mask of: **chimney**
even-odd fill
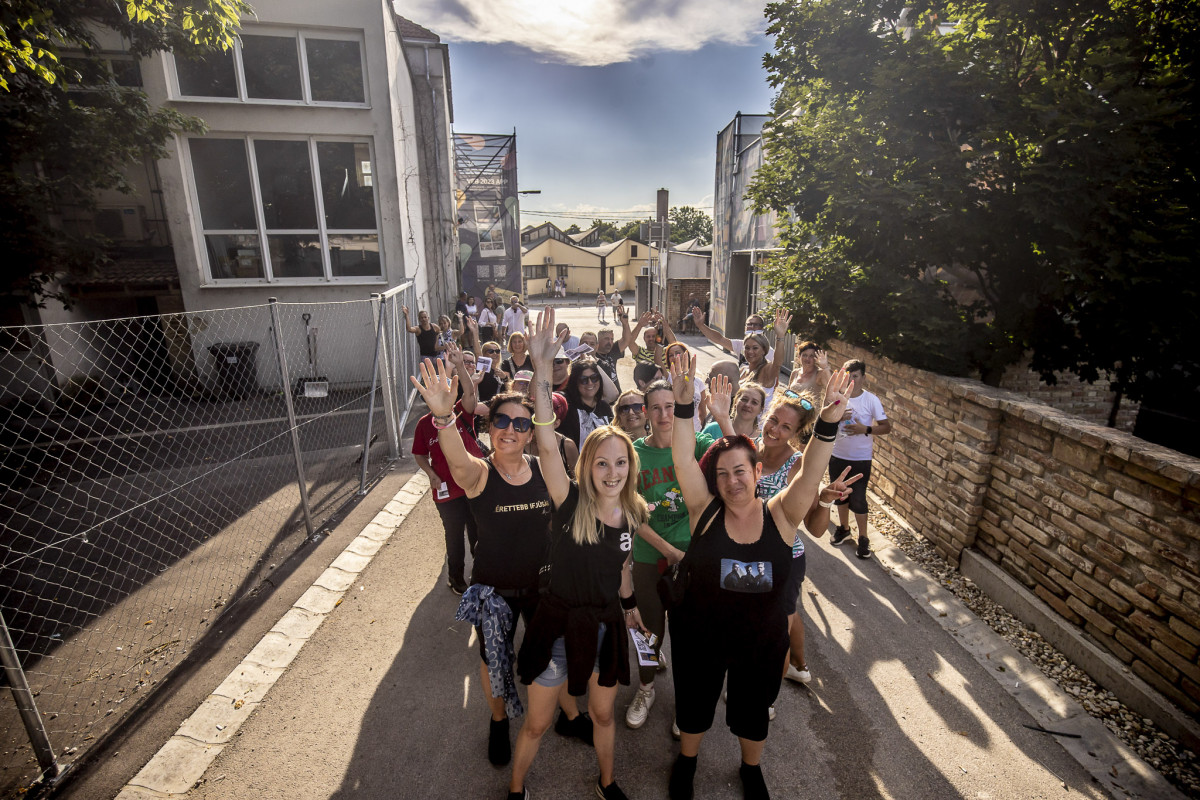
[[[662,222],[668,220],[669,192],[667,189],[663,188],[657,191],[657,216],[656,221]]]

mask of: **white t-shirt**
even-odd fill
[[[887,419],[881,403],[877,396],[870,392],[864,390],[859,396],[849,398],[848,405],[853,414],[852,418],[840,424],[838,436],[833,449],[833,455],[844,460],[855,461],[867,461],[873,458],[873,436],[846,433],[845,426],[851,424],[873,425]]]
[[[504,312],[502,324],[507,333],[520,332],[525,332],[525,312],[519,307],[515,308],[510,306]]]

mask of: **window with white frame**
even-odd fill
[[[199,214],[199,224],[212,281],[248,280],[254,281],[366,279],[382,277],[373,165],[369,142],[360,141],[329,141],[315,138],[237,137],[210,136],[187,139]]]
[[[358,105],[366,105],[362,37],[357,34],[316,31],[278,32],[268,29],[247,29],[230,50],[195,59],[174,57],[177,88],[180,97],[268,103]]]

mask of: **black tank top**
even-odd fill
[[[467,501],[478,525],[478,539],[474,555],[472,583],[487,585],[503,590],[537,590],[539,570],[547,555],[552,508],[547,487],[541,474],[538,459],[524,456],[532,472],[531,479],[519,487],[504,480],[492,462],[488,460],[488,477],[483,492]]]
[[[755,639],[769,639],[787,635],[787,611],[784,606],[784,590],[792,565],[792,548],[783,540],[764,499],[762,506],[764,518],[761,536],[753,543],[743,544],[733,541],[726,532],[724,504],[705,533],[693,536],[687,551],[689,581],[688,588],[681,610],[688,616],[725,633]]]
[[[429,329],[422,329],[416,334],[419,350],[421,357],[435,358],[437,356],[436,345],[438,334],[438,329],[431,325]]]

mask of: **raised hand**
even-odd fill
[[[670,365],[670,374],[673,394],[677,405],[686,405],[694,402],[694,390],[693,385],[697,364],[697,358],[695,354],[686,354],[682,353],[672,357]]]
[[[707,323],[705,311],[702,306],[697,306],[692,308],[693,317],[693,321],[702,325]]]
[[[466,316],[465,323],[468,329],[473,333],[477,334],[478,330],[478,322],[476,318],[472,316]]]
[[[817,367],[819,371],[828,371],[829,369],[828,359],[826,351],[819,349],[816,352],[816,357]]]
[[[436,416],[444,416],[452,414],[457,395],[458,375],[451,375],[448,365],[441,359],[433,360],[426,358],[419,364],[420,380],[415,376],[410,376],[410,380],[415,388],[419,391],[430,411]]]
[[[785,308],[781,308],[776,313],[773,328],[778,342],[787,332],[792,318],[791,313]]]
[[[406,318],[409,316],[409,310],[407,306],[402,306],[401,309]]]
[[[553,307],[548,307],[543,311],[538,313],[532,333],[529,338],[528,350],[536,372],[547,375],[551,373],[541,371],[551,369],[553,361],[566,338],[568,331],[564,330],[561,335],[555,335],[555,311]]]
[[[452,341],[448,341],[445,346],[444,353],[446,360],[457,369],[463,368],[463,354],[461,349],[457,344]]]
[[[719,374],[710,378],[709,386],[710,398],[710,405],[714,418],[728,417],[731,411],[732,397],[732,383],[727,376]]]
[[[831,375],[826,385],[825,392],[825,405],[821,412],[821,418],[828,422],[840,422],[848,408],[849,395],[853,388],[853,383],[847,371],[840,369]]]
[[[647,327],[651,325],[654,319],[654,314],[650,311],[644,311],[639,318],[639,325],[643,327]]]

